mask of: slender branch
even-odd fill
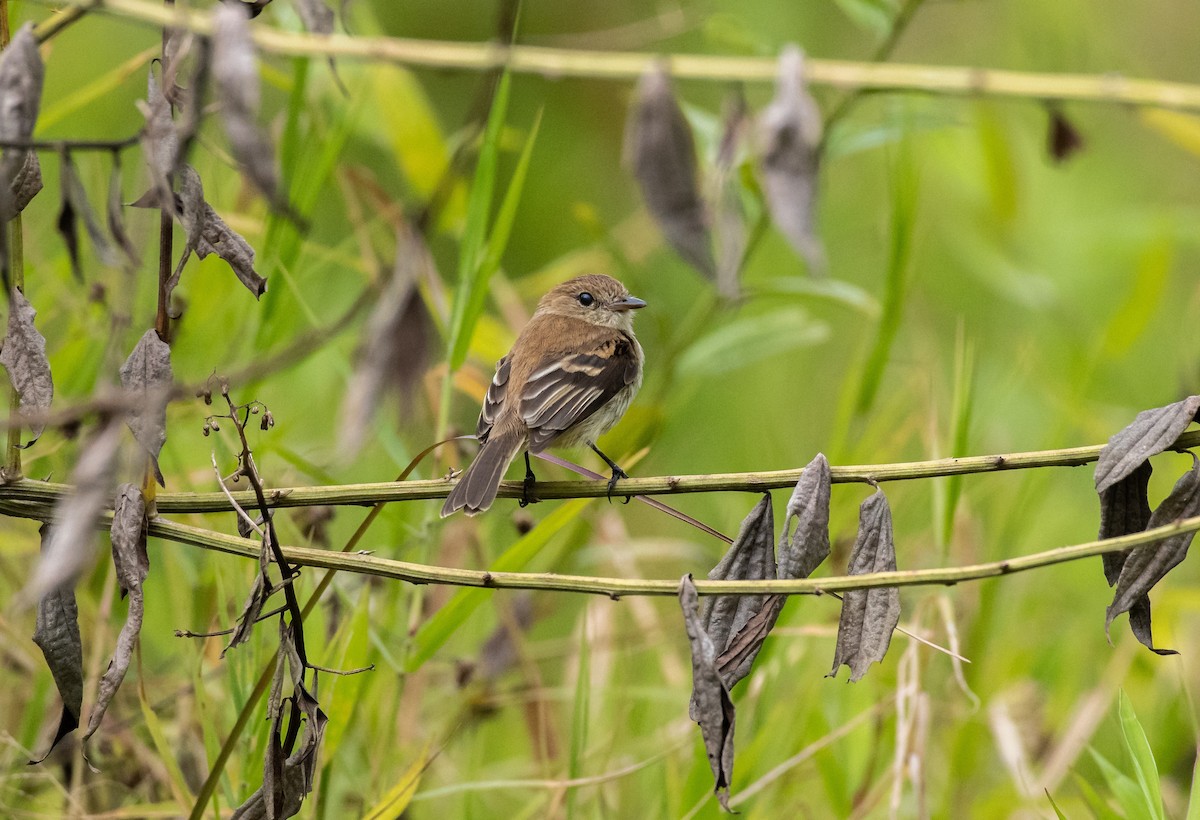
[[[624,80],[636,79],[658,60],[665,59],[673,76],[683,79],[769,83],[775,79],[778,64],[771,58],[675,54],[664,57],[655,53],[577,50],[483,42],[479,43],[292,33],[256,24],[252,36],[263,51],[279,55],[374,60],[412,66],[479,71],[504,68],[517,73]],[[973,96],[991,96],[1141,105],[1182,110],[1200,110],[1200,85],[1128,78],[1115,74],[1057,74],[995,70],[972,67],[893,64],[813,59],[806,61],[808,82],[845,89],[868,89]],[[172,26],[203,34],[212,34],[211,14],[179,6],[171,10],[144,0],[89,0],[81,6],[157,26]]]
[[[833,466],[830,473],[834,483],[874,483],[1047,467],[1076,467],[1096,461],[1104,445],[885,464]],[[445,479],[339,485],[328,487],[296,487],[267,490],[266,502],[269,507],[300,507],[320,505],[358,505],[444,498],[453,485]],[[623,478],[612,491],[612,496],[660,495],[709,492],[760,492],[794,486],[801,474],[801,468],[779,471]],[[158,511],[168,514],[226,512],[234,507],[224,492],[196,493],[166,493],[157,495]],[[71,485],[25,479],[0,487],[0,500],[50,503],[71,491]],[[537,491],[540,499],[593,498],[608,495],[606,480],[538,482]],[[1183,433],[1170,449],[1180,450],[1200,446],[1200,429]],[[521,498],[524,485],[519,481],[502,482],[498,495],[508,498]],[[250,490],[231,493],[237,503],[248,506],[258,501]]]
[[[127,138],[111,140],[32,140],[10,139],[0,140],[0,148],[8,148],[24,150],[37,150],[52,151],[60,153],[66,151],[83,151],[90,150],[111,152],[123,150],[137,145],[140,138],[140,133]]]
[[[1200,530],[1200,515],[1131,535],[1061,547],[1004,560],[964,566],[801,579],[742,581],[695,580],[700,595],[820,594],[870,588],[945,585],[1002,576],[1157,543],[1174,536]],[[676,596],[679,580],[630,579],[541,573],[497,572],[417,564],[360,553],[349,553],[311,548],[280,546],[281,553],[290,564],[394,579],[415,584],[430,584],[499,589],[521,589],[598,594],[616,598],[624,596]],[[148,534],[157,538],[257,560],[262,546],[256,541],[157,518],[148,523]],[[0,513],[46,521],[53,515],[51,506],[0,501]],[[100,519],[98,526],[105,529],[111,525],[111,512]]]

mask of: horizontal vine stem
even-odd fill
[[[674,77],[710,81],[774,82],[778,64],[773,58],[580,50],[482,42],[451,42],[400,38],[302,34],[256,25],[252,34],[261,50],[279,55],[376,60],[411,66],[486,72],[497,68],[552,77],[579,77],[626,80],[640,76],[651,64],[662,59]],[[811,58],[805,62],[809,82],[844,89],[863,89],[1114,103],[1200,111],[1200,85],[1127,78],[1117,74],[1052,74],[964,67],[845,61]],[[173,26],[204,34],[212,33],[210,13],[178,5],[166,6],[143,0],[85,0],[65,12],[75,20],[80,10],[99,10],[158,26]],[[62,26],[61,15],[43,23],[38,36],[46,36]]]
[[[1103,444],[1072,448],[873,465],[832,466],[831,473],[833,483],[874,483],[1035,468],[1081,466],[1097,460]],[[311,487],[269,489],[267,501],[270,507],[301,507],[323,505],[358,505],[444,498],[454,484],[443,479]],[[659,495],[728,491],[759,492],[795,486],[802,469],[776,471],[630,478],[620,480],[612,491],[613,496]],[[158,511],[164,514],[223,512],[234,510],[229,496],[222,492],[200,493],[161,492],[156,499]],[[0,486],[0,499],[44,503],[54,502],[72,489],[71,485],[24,479]],[[537,482],[536,491],[539,499],[594,498],[608,495],[607,480],[578,480],[574,481]],[[1183,449],[1200,446],[1200,429],[1183,433],[1171,449]],[[507,480],[500,485],[499,496],[509,498],[522,498],[523,482]],[[256,503],[252,491],[232,492],[232,498],[245,507]]]
[[[850,576],[780,580],[736,581],[695,580],[700,595],[817,594],[884,587],[944,585],[1007,575],[1135,547],[1157,543],[1178,534],[1200,530],[1200,517],[1194,517],[1128,536],[1067,546],[1004,560],[958,567],[873,573]],[[469,587],[553,591],[598,594],[618,598],[622,596],[665,596],[677,594],[679,580],[630,579],[538,573],[494,572],[417,564],[366,554],[287,546],[281,548],[287,561],[295,564],[387,578],[418,584],[436,584]],[[258,560],[262,546],[256,541],[169,521],[160,517],[149,521],[148,535],[166,540]],[[51,515],[50,506],[0,501],[0,513],[46,521]],[[111,523],[111,512],[98,523],[106,529]]]

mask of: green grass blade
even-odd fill
[[[411,672],[421,667],[492,593],[487,589],[465,588],[457,591],[442,608],[430,618],[414,637],[411,651],[405,663],[406,671]],[[529,563],[567,524],[571,523],[592,499],[575,499],[565,503],[551,513],[529,532],[520,538],[492,564],[490,571],[518,571],[524,569]]]
[[[1137,782],[1121,771],[1094,749],[1089,747],[1089,752],[1101,770],[1106,783],[1122,809],[1122,813],[1127,820],[1152,820],[1153,816],[1147,809],[1147,805]]]
[[[1190,797],[1185,820],[1200,820],[1200,751],[1198,751],[1197,758],[1193,771]]]
[[[487,283],[483,264],[488,219],[495,184],[500,138],[506,116],[510,85],[510,77],[506,72],[500,79],[486,126],[469,196],[466,221],[459,254],[458,283],[453,306],[448,343],[448,357],[451,370],[456,370],[464,361],[474,323],[471,319],[471,305],[483,303]]]
[[[1134,768],[1138,785],[1150,816],[1158,820],[1165,820],[1160,788],[1159,774],[1151,747],[1127,695],[1122,688],[1118,695],[1118,709],[1124,744]]]

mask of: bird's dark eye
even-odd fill
[[[580,304],[586,307],[591,306],[594,302],[594,297],[588,292],[581,292],[577,297]]]

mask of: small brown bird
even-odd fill
[[[611,467],[610,494],[618,479],[628,477],[621,468],[595,446],[596,439],[611,428],[625,413],[642,382],[643,351],[632,330],[633,312],[647,303],[630,295],[624,285],[609,276],[589,273],[559,285],[545,295],[508,354],[498,362],[478,420],[477,437],[484,446],[452,490],[440,512],[443,518],[462,508],[470,516],[490,508],[507,467],[520,451],[526,451],[526,501],[534,478],[528,457],[552,446],[588,445]]]

